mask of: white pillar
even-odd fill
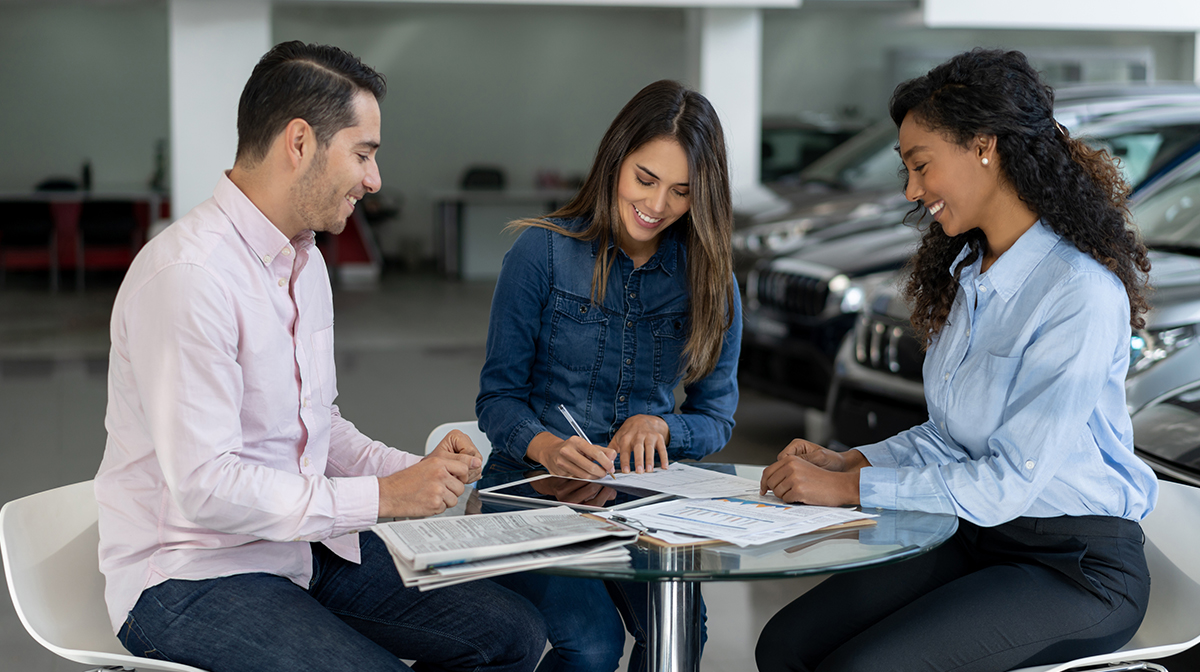
[[[271,45],[270,0],[169,0],[170,54],[171,192],[173,218],[178,218],[209,197],[222,171],[231,168],[235,157],[237,137],[236,126],[237,105],[242,89],[254,66]]]
[[[1197,31],[1194,35],[1193,59],[1194,63],[1193,70],[1193,79],[1200,85],[1200,31]]]
[[[702,8],[689,10],[687,14],[687,44],[690,54],[687,77],[710,100],[720,117],[727,141],[731,178],[735,208],[742,210],[756,210],[777,198],[760,184],[762,81],[762,11],[756,8]]]

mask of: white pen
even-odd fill
[[[591,442],[565,405],[560,403],[558,406],[558,410],[563,414],[569,424],[579,437],[583,439],[590,444]],[[610,477],[616,480],[614,472],[609,472]]]

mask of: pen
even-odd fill
[[[590,444],[591,442],[576,421],[564,404],[559,403],[558,408],[572,428],[580,438],[582,438]],[[616,481],[614,472],[609,472],[609,476]]]

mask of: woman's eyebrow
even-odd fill
[[[640,164],[635,164],[637,168],[638,168],[644,172],[652,178],[656,180],[661,180],[658,176]],[[683,186],[685,187],[689,186],[689,182],[681,182],[676,184],[676,186]]]

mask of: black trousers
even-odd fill
[[[911,671],[999,672],[1032,665],[1056,663],[1115,650],[1130,640],[1146,614],[1150,585],[1140,525],[1130,520],[1099,516],[1020,519],[988,529],[961,520],[958,532],[941,547],[914,559],[831,577],[781,610],[766,624],[756,647],[756,660],[760,672]]]

